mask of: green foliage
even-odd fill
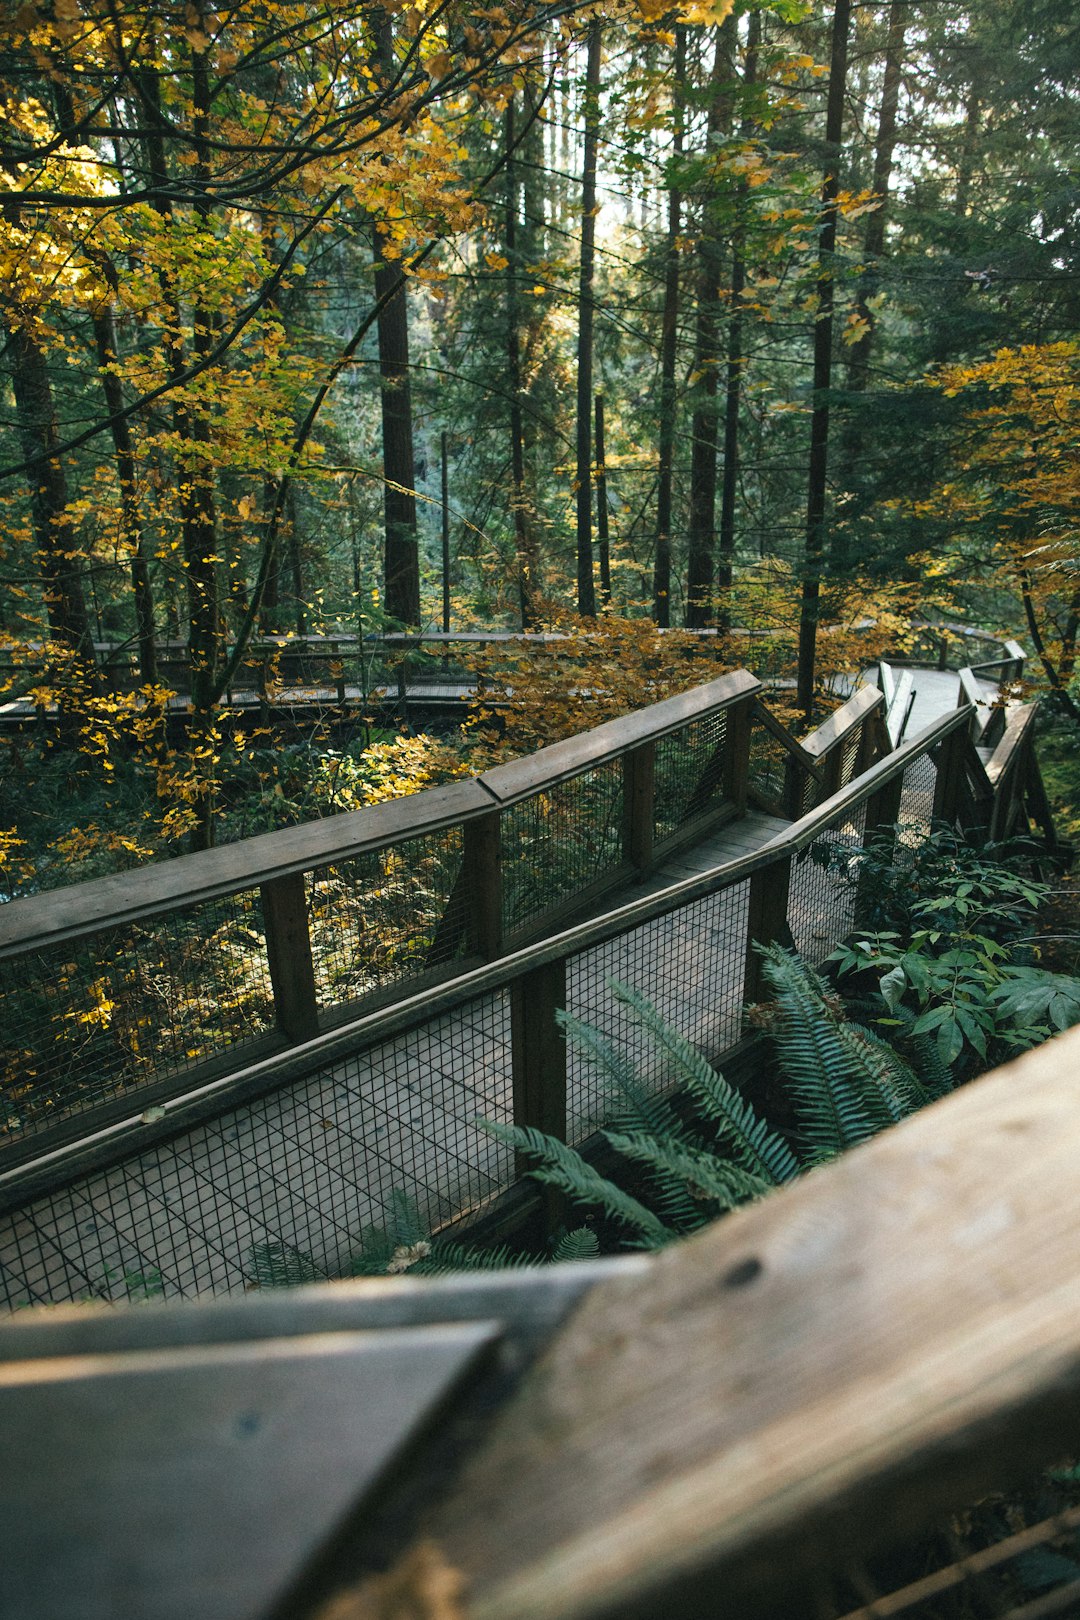
[[[1076,980],[1014,960],[1028,953],[1036,910],[1050,892],[1047,885],[1028,876],[1020,864],[1032,850],[1023,840],[1004,846],[971,847],[949,829],[935,828],[922,845],[912,847],[901,828],[897,839],[874,840],[864,854],[838,856],[838,863],[856,886],[861,919],[886,925],[858,933],[831,956],[839,978],[858,978],[867,989],[877,1027],[891,1032],[925,1069],[932,1092],[941,1091],[943,1070],[964,1078],[1080,1020],[1080,988]]]
[[[481,1121],[483,1128],[535,1161],[530,1175],[635,1232],[634,1246],[652,1248],[699,1228],[717,1215],[760,1196],[816,1164],[873,1135],[932,1099],[941,1085],[939,1072],[925,1079],[868,1030],[850,1022],[813,969],[775,945],[763,948],[767,981],[777,1000],[767,1019],[800,1123],[797,1146],[786,1141],[635,989],[615,982],[610,986],[666,1060],[666,1080],[691,1100],[695,1112],[684,1119],[667,1096],[651,1095],[627,1056],[594,1028],[568,1016],[562,1019],[568,1038],[601,1070],[609,1091],[609,1124],[602,1133],[659,1214],[582,1158],[574,1149],[540,1132]]]

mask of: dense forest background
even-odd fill
[[[955,617],[1025,638],[1061,709],[1069,713],[1080,609],[1077,430],[1080,425],[1080,22],[1066,0],[802,4],[592,4],[159,3],[47,0],[10,9],[0,26],[2,409],[0,413],[0,622],[8,699],[32,698],[50,725],[1,737],[0,864],[7,894],[359,802],[467,768],[467,746],[377,734],[362,715],[353,740],[286,748],[226,721],[230,688],[263,637],[451,628],[598,630],[591,681],[631,705],[650,660],[679,684],[702,674],[667,627],[714,628],[717,659],[754,665],[747,629],[761,632],[796,713],[809,721],[836,666],[899,648],[913,615]],[[137,679],[118,682],[102,644],[129,646]],[[165,724],[169,694],[181,690],[187,719],[179,739]]]

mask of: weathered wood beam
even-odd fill
[[[647,1274],[597,1286],[506,1408],[422,1530],[445,1563],[465,1576],[467,1620],[652,1620],[659,1614],[737,1620],[802,1613],[797,1593],[830,1562],[904,1536],[944,1509],[1008,1480],[1013,1471],[1076,1449],[1080,1428],[1080,1031],[1072,1031],[928,1109],[870,1143],[664,1254]]]

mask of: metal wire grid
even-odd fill
[[[273,1028],[274,1012],[258,891],[245,891],[8,962],[0,965],[0,1139],[25,1135],[81,1112],[148,1079],[180,1073],[239,1041]]]
[[[839,787],[846,787],[853,779],[858,758],[862,736],[862,727],[860,726],[840,744],[842,752],[839,779]]]
[[[508,934],[527,925],[608,874],[618,871],[623,862],[623,776],[621,760],[613,759],[505,809],[501,819],[503,886],[503,926]]]
[[[677,831],[686,821],[715,807],[723,798],[723,778],[728,727],[728,714],[723,710],[697,720],[658,740],[655,754],[654,839],[657,844]]]
[[[846,812],[797,856],[793,864],[789,896],[788,919],[796,949],[810,964],[820,963],[847,935],[855,925],[856,883],[846,868],[847,857],[863,848],[866,816],[865,805],[860,805]]]
[[[904,830],[905,837],[919,839],[926,836],[931,826],[937,778],[937,766],[928,754],[922,754],[913,760],[904,772],[898,823]]]
[[[753,726],[750,738],[748,765],[748,784],[756,796],[762,799],[777,813],[782,813],[785,792],[787,752],[780,741],[759,723]]]
[[[320,868],[308,873],[308,917],[318,1000],[325,1007],[337,1007],[421,974],[427,968],[453,960],[465,950],[464,927],[440,927],[462,875],[462,833],[456,826]]]
[[[372,1228],[384,1226],[395,1193],[407,1197],[429,1230],[507,1186],[514,1180],[513,1152],[475,1126],[477,1115],[508,1122],[512,1116],[509,995],[501,992],[466,1004],[420,1030],[408,1032],[146,1151],[99,1175],[88,1177],[0,1220],[0,1286],[9,1307],[92,1298],[185,1297],[242,1290],[259,1280],[261,1262],[287,1281],[346,1274]]]
[[[662,1091],[675,1083],[670,1059],[661,1056],[625,1004],[617,1000],[610,987],[610,980],[631,986],[652,1002],[662,1017],[710,1058],[730,1047],[739,1038],[746,962],[746,945],[750,883],[747,879],[569,959],[567,976],[567,1011],[595,1027],[631,1060],[639,1076],[650,1089]],[[609,1108],[609,1086],[598,1067],[571,1040],[568,1050],[567,1109],[568,1141],[580,1142],[602,1123]]]

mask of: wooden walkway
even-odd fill
[[[399,1038],[146,1153],[139,1162],[77,1183],[0,1222],[0,1281],[11,1305],[96,1297],[124,1297],[132,1285],[173,1297],[249,1287],[257,1250],[300,1274],[305,1256],[317,1274],[338,1274],[359,1249],[365,1232],[384,1223],[394,1192],[405,1192],[433,1224],[483,1200],[511,1180],[508,1150],[475,1127],[475,1115],[508,1120],[513,1110],[507,1005],[451,1013],[416,1035]],[[628,951],[619,940],[595,953],[569,986],[570,1011],[626,1039],[630,1032],[615,1010],[605,979],[631,981],[690,1037],[717,1052],[738,1037],[749,886],[744,884],[713,906],[695,906],[649,925]],[[653,893],[756,850],[789,825],[772,816],[752,812],[610,898],[609,907]],[[604,1103],[590,1072],[580,1066],[570,1103],[574,1140],[600,1124]],[[717,997],[718,957],[725,995]]]
[[[477,1116],[510,1121],[514,1106],[509,992],[501,991],[460,1007],[162,1142],[110,1170],[88,1176],[0,1219],[0,1297],[11,1306],[94,1297],[122,1298],[141,1289],[175,1298],[250,1288],[261,1264],[295,1279],[347,1272],[367,1233],[385,1224],[396,1195],[405,1194],[431,1228],[483,1202],[514,1180],[511,1151],[477,1128]],[[612,978],[636,987],[689,1039],[713,1057],[732,1046],[741,1032],[751,883],[746,880],[666,914],[569,959],[566,1009],[627,1049],[647,1074],[658,1063],[608,985]],[[605,912],[756,851],[785,831],[787,821],[752,811],[604,901]],[[844,932],[851,891],[823,868],[806,861],[793,881],[788,916],[798,948],[811,960],[820,960]],[[580,1142],[603,1122],[607,1101],[594,1068],[572,1051],[568,1076],[568,1140]]]

